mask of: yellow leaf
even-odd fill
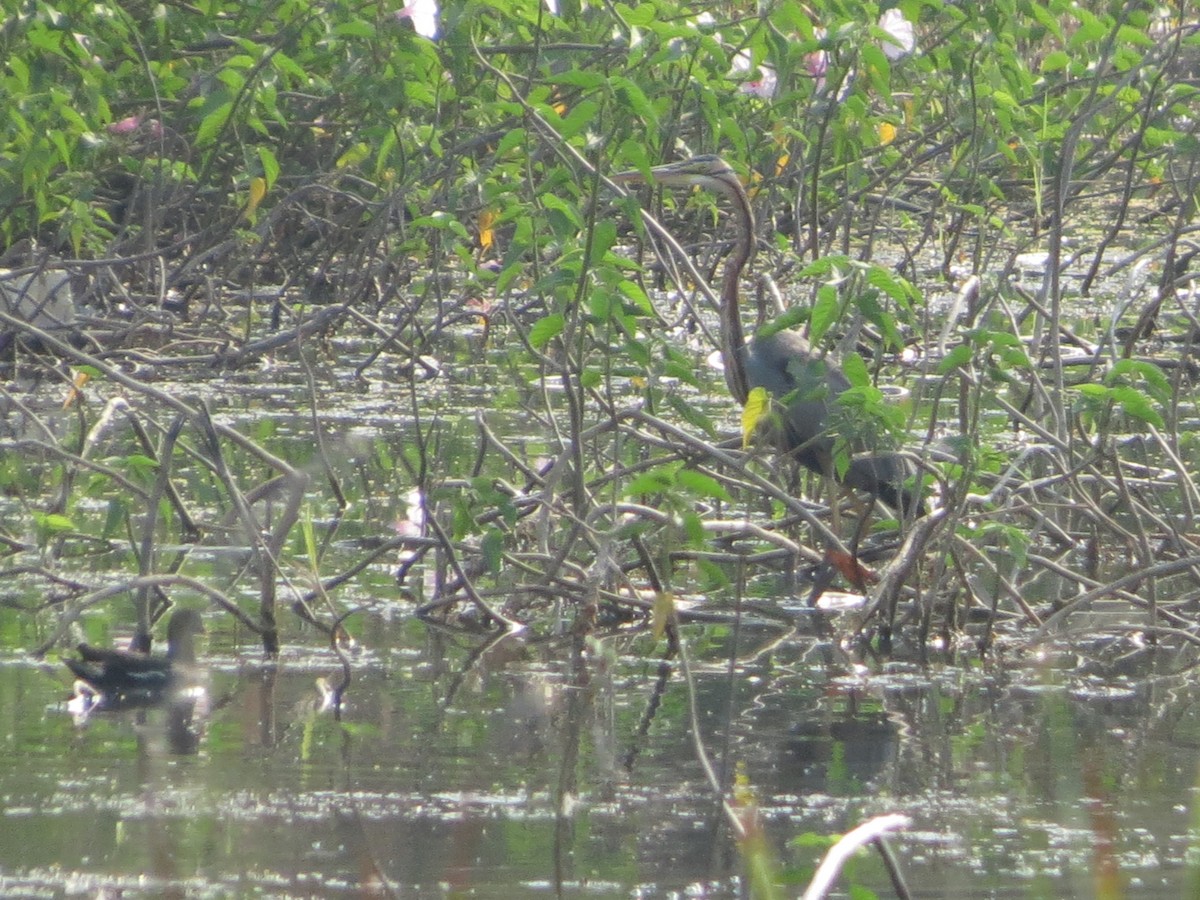
[[[881,122],[878,128],[878,131],[881,144],[885,146],[891,143],[895,140],[897,132],[895,126],[888,122]]]
[[[79,371],[74,374],[73,383],[63,403],[63,410],[68,409],[83,398],[82,389],[90,379],[90,375],[87,372]]]
[[[755,387],[750,392],[742,412],[742,423],[743,449],[747,449],[760,423],[770,410],[771,396],[765,387]]]
[[[666,627],[675,610],[675,598],[673,594],[664,591],[656,593],[652,614],[652,634],[655,640],[661,638],[665,632]]]
[[[267,189],[266,179],[259,177],[255,177],[250,181],[248,202],[243,214],[246,219],[252,223],[255,221],[257,207],[265,196]]]
[[[789,154],[785,153],[777,157],[776,164],[776,172],[775,170],[776,177],[782,176],[786,170],[790,158]]]
[[[335,167],[338,169],[352,168],[367,159],[370,155],[370,147],[364,142],[360,142],[348,148],[335,162]]]
[[[493,227],[497,217],[494,210],[485,209],[480,212],[478,217],[479,243],[482,250],[487,251],[492,250],[494,243],[494,234]]]

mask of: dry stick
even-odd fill
[[[1147,428],[1156,441],[1173,465],[1184,489],[1182,493],[1189,521],[1195,518],[1200,502],[1200,491],[1187,468],[1176,452],[1171,442],[1166,439],[1152,423],[1145,423]]]
[[[1138,548],[1139,561],[1143,566],[1148,565],[1154,558],[1154,552],[1150,545],[1150,540],[1147,534],[1143,518],[1136,515],[1133,519],[1133,527],[1135,531],[1135,539],[1134,546]],[[1131,506],[1132,494],[1125,481],[1120,460],[1114,452],[1113,457],[1115,478],[1120,489],[1121,502]],[[1149,608],[1151,625],[1157,625],[1158,619],[1158,601],[1157,582],[1151,579],[1146,586],[1149,594]]]
[[[471,601],[480,611],[505,627],[508,631],[513,633],[523,631],[526,627],[523,623],[509,618],[490,607],[478,592],[460,562],[454,546],[445,532],[434,516],[426,516],[426,524],[433,531],[457,576],[463,589]],[[424,618],[433,610],[445,605],[445,600],[434,599],[418,608],[417,615]]]
[[[1125,268],[1135,264],[1144,257],[1168,245],[1178,238],[1184,238],[1193,234],[1200,234],[1200,223],[1182,228],[1155,239],[1148,244],[1140,247],[1115,262],[1103,273],[1098,278],[1102,281],[1112,278]]]
[[[275,575],[282,577],[297,597],[302,595],[279,565],[279,557],[285,540],[299,516],[300,506],[308,479],[306,474],[291,468],[279,478],[290,487],[284,509],[273,529],[264,533],[247,499],[238,487],[227,465],[218,436],[216,425],[211,416],[206,401],[202,400],[198,423],[209,446],[210,459],[225,486],[249,541],[264,564],[260,565],[260,612],[264,650],[270,656],[277,656],[279,649],[277,625],[275,613],[276,589]]]
[[[1039,423],[1014,407],[1002,397],[996,396],[995,401],[1007,414],[1035,433],[1058,451],[1065,454],[1069,451],[1069,447],[1062,443]],[[1085,492],[1080,492],[1082,499],[1104,523],[1116,533],[1133,540],[1132,535],[1091,503]],[[1154,512],[1132,498],[1128,498],[1133,513],[1149,518],[1166,531],[1170,530]],[[1091,474],[1107,488],[1116,492],[1120,492],[1110,478],[1090,464],[1085,464]],[[973,384],[977,381],[975,376],[964,371],[961,375]]]
[[[33,439],[19,439],[12,442],[4,442],[0,445],[22,452],[39,451],[51,457],[56,457],[75,466],[102,474],[134,498],[144,500],[148,495],[145,489],[131,481],[120,472],[108,466],[69,452],[57,446]]]
[[[1159,625],[1151,626],[1130,625],[1125,626],[1102,628],[1097,630],[1109,633],[1135,635],[1148,632],[1160,637],[1176,637],[1196,647],[1200,647],[1200,636],[1183,628],[1176,628]],[[1175,674],[1195,667],[1198,663],[1194,663],[1176,672]]]
[[[678,642],[679,657],[686,688],[690,730],[695,754],[710,788],[719,801],[723,812],[738,840],[744,840],[747,835],[747,830],[736,810],[730,802],[726,793],[709,758],[701,734],[700,716],[697,703],[697,693],[688,656],[686,642],[681,638]]]
[[[927,545],[946,524],[954,521],[946,508],[936,510],[914,522],[905,537],[900,549],[878,574],[878,584],[870,601],[858,614],[858,623],[855,630],[859,631],[882,607],[886,609],[886,624],[891,627],[901,592],[912,569],[923,556]]]
[[[305,375],[308,392],[310,419],[322,468],[341,511],[344,512],[348,504],[338,478],[330,462],[325,437],[325,431],[320,418],[316,397],[315,379],[310,365],[302,347],[297,340],[297,357]]]
[[[272,541],[278,547],[270,547],[269,556],[273,563],[298,513],[307,476],[235,430],[212,421],[205,409],[203,419],[201,412],[172,395],[132,378],[117,368],[24,321],[0,310],[0,322],[35,337],[64,357],[95,368],[112,381],[152,398],[194,421],[199,421],[212,437],[218,450],[220,444],[214,440],[218,434],[278,471],[293,488],[291,501],[286,508],[281,527],[277,528]],[[278,651],[273,609],[273,580],[263,573],[265,611],[269,618],[264,620],[267,626],[260,630],[269,653]],[[252,532],[254,539],[259,540],[258,532]]]
[[[1117,594],[1124,588],[1135,585],[1146,579],[1164,577],[1180,573],[1200,565],[1200,555],[1160,563],[1145,569],[1129,573],[1109,583],[1095,588],[1071,600],[1049,617],[1028,640],[1028,644],[1037,644],[1049,638],[1062,624],[1069,615],[1086,607],[1101,597]]]
[[[320,581],[319,590],[313,589],[303,594],[301,598],[306,604],[319,596],[320,592],[332,591],[350,580],[375,563],[379,558],[398,550],[418,548],[423,552],[442,546],[436,538],[428,538],[413,536],[396,536],[379,545],[349,568],[338,574]]]
[[[194,540],[200,534],[200,530],[184,504],[172,480],[167,478],[164,485],[164,492],[180,520],[186,540]],[[161,465],[163,464],[161,451],[156,451],[152,442],[140,419],[134,413],[132,409],[125,409],[125,413],[131,427],[145,453]],[[169,470],[172,462],[168,459],[165,464]],[[172,440],[172,449],[176,441]]]
[[[163,437],[162,445],[158,454],[158,472],[153,489],[147,500],[142,540],[138,553],[139,576],[144,577],[150,575],[154,567],[154,539],[158,518],[159,501],[170,483],[171,467],[175,446],[186,420],[182,415],[177,414]],[[137,632],[135,636],[135,649],[148,653],[150,640],[150,589],[143,589],[136,594],[134,603],[137,617]]]
[[[0,384],[0,397],[4,398],[5,402],[24,415],[51,444],[57,445],[58,439],[55,433],[17,396],[11,393],[4,384]],[[59,453],[57,446],[49,448]],[[36,440],[31,438],[27,440]]]
[[[1042,620],[1023,598],[1012,583],[1000,573],[992,560],[978,547],[957,535],[953,535],[955,547],[963,551],[989,570],[995,581],[1021,611],[1029,623],[1035,626],[1042,624]]]
[[[802,896],[802,900],[822,900],[828,895],[845,864],[858,849],[872,842],[880,842],[888,832],[909,827],[913,823],[908,816],[892,813],[871,819],[844,835],[827,853]],[[898,870],[893,870],[894,859],[889,860],[889,854],[885,851],[884,859],[899,897],[908,899],[911,895],[901,881],[897,882]]]
[[[79,598],[66,610],[58,626],[47,640],[30,652],[33,657],[40,658],[58,643],[83,609],[116,596],[149,588],[163,589],[173,587],[186,588],[200,593],[232,615],[252,632],[261,635],[263,629],[223,593],[192,577],[176,574],[141,576],[95,590]]]
[[[1116,587],[1116,584],[1105,586],[1102,582],[1088,577],[1055,561],[1036,554],[1030,554],[1028,558],[1031,563],[1041,566],[1059,577],[1072,582],[1083,589],[1100,590],[1110,586],[1112,595],[1136,607],[1148,610],[1148,604],[1136,594]],[[1195,627],[1194,619],[1178,614],[1167,608],[1159,608],[1158,615],[1181,627]],[[1134,588],[1140,577],[1148,577],[1144,571],[1131,573]]]
[[[631,420],[656,429],[668,435],[674,440],[687,446],[699,449],[726,466],[742,474],[745,479],[757,488],[783,504],[794,514],[799,516],[821,539],[828,546],[841,551],[846,551],[839,538],[805,506],[783,489],[748,469],[740,461],[720,449],[698,439],[684,430],[638,408],[630,408],[616,412],[617,418]]]
[[[93,355],[77,349],[68,343],[4,311],[0,311],[0,323],[35,337],[54,350],[57,355],[94,368],[101,372],[107,379],[153,399],[167,407],[194,419],[199,415],[198,410],[171,394],[131,377],[118,368]],[[295,471],[288,463],[270,453],[235,429],[215,422],[213,426],[217,434],[254,456],[268,466],[281,472],[290,473]]]
[[[539,472],[529,466],[497,436],[486,422],[486,418],[482,409],[477,409],[475,416],[475,422],[486,445],[494,448],[503,456],[505,461],[523,475],[527,481],[526,492],[534,485],[544,485],[544,472]]]

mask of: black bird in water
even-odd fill
[[[81,642],[77,648],[81,659],[64,659],[65,664],[86,687],[99,696],[99,703],[106,708],[146,705],[172,700],[175,694],[195,685],[200,679],[196,656],[196,636],[204,631],[200,613],[190,609],[179,609],[172,614],[168,625],[167,652],[165,657],[95,647]]]
[[[783,330],[746,340],[739,308],[739,280],[755,249],[755,223],[749,199],[733,168],[716,155],[705,155],[649,169],[650,180],[669,187],[699,186],[729,198],[738,221],[737,241],[731,257],[725,265],[720,295],[720,341],[726,382],[733,397],[744,406],[752,389],[761,386],[784,404],[781,426],[774,435],[779,449],[813,471],[827,477],[836,477],[833,456],[834,440],[827,431],[830,411],[838,396],[852,386],[840,368],[814,353],[808,341],[796,331]],[[903,454],[888,451],[854,457],[839,481],[847,487],[866,492],[902,514],[922,515],[925,511],[917,466]],[[648,180],[641,171],[633,170],[611,176],[618,183],[644,183]]]

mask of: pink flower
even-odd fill
[[[137,115],[133,115],[112,123],[107,126],[108,133],[115,135],[127,135],[137,130],[141,123],[141,116]]]

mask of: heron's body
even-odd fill
[[[720,335],[726,382],[735,399],[744,406],[752,389],[762,387],[784,405],[775,438],[778,449],[811,470],[835,478],[834,439],[829,430],[830,407],[851,385],[844,373],[830,361],[814,352],[808,341],[798,332],[785,330],[745,340],[739,305],[739,277],[754,253],[755,225],[749,198],[732,168],[717,156],[698,156],[693,159],[650,169],[651,180],[670,186],[696,185],[718,192],[730,200],[739,223],[738,240],[724,271],[721,290]],[[899,512],[921,514],[924,510],[917,467],[903,453],[883,452],[854,457],[840,480],[846,486],[872,494]],[[631,171],[612,176],[620,183],[647,181],[643,172]]]

